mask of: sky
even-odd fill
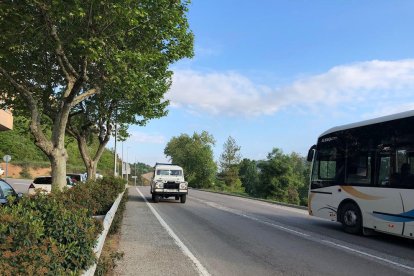
[[[264,159],[273,148],[280,148],[286,153],[296,152],[304,156],[322,132],[332,127],[414,109],[414,15],[414,1],[406,0],[382,1],[322,0],[259,0],[193,0],[189,7],[188,19],[195,38],[195,58],[182,60],[170,66],[174,73],[171,88],[165,96],[170,102],[167,117],[149,121],[145,127],[130,126],[129,131],[131,135],[122,145],[118,142],[117,153],[129,162],[142,162],[153,166],[157,162],[168,162],[169,158],[164,155],[164,149],[169,140],[182,134],[201,133],[204,129],[214,136],[216,142],[213,148],[215,161],[219,160],[225,141],[231,136],[241,148],[241,157],[257,160]],[[113,149],[113,140],[107,145]]]

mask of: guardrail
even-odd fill
[[[84,276],[93,276],[97,267],[97,264],[103,248],[106,237],[115,215],[119,205],[121,201],[125,191],[120,194],[119,195],[113,204],[111,208],[107,213],[103,221],[103,230],[100,234],[97,239],[98,243],[96,244],[94,248],[94,252],[97,258],[97,262],[93,265],[86,271],[81,275]]]

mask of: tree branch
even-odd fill
[[[85,99],[96,94],[99,94],[100,92],[100,88],[98,87],[99,88],[94,88],[90,89],[87,91],[81,94],[76,97],[75,98],[72,103],[72,106],[74,106],[78,104],[84,100]]]
[[[61,68],[66,80],[69,82],[69,81],[73,81],[73,78],[78,78],[79,76],[75,69],[73,67],[66,55],[63,48],[63,44],[60,39],[58,35],[56,26],[53,23],[48,15],[48,12],[46,7],[45,4],[40,4],[42,3],[37,2],[38,6],[42,12],[42,15],[47,26],[48,26],[50,33],[50,35],[55,42],[56,44],[55,52],[56,52],[59,65]]]
[[[23,97],[31,112],[31,119],[30,128],[35,138],[37,144],[43,152],[47,154],[51,154],[52,149],[51,145],[46,138],[40,126],[40,116],[36,100],[32,97],[32,92],[22,85],[17,82],[1,65],[0,68],[0,72],[16,89]]]

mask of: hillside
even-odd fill
[[[50,165],[48,158],[42,151],[37,148],[30,133],[28,126],[28,121],[21,117],[14,117],[14,129],[9,131],[0,132],[0,158],[7,154],[12,156],[11,165],[20,165],[23,169],[23,175],[20,173],[23,177],[25,173],[34,173],[29,171],[30,168],[48,168]],[[66,146],[69,158],[67,165],[68,171],[75,172],[84,172],[86,171],[78,150],[76,141],[72,138],[66,136]],[[108,149],[106,149],[99,162],[97,171],[103,174],[113,174],[113,169],[114,165],[113,160],[113,152]],[[96,142],[89,145],[92,150],[97,149],[97,143]]]

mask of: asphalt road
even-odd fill
[[[343,233],[339,224],[308,216],[307,211],[288,207],[284,207],[253,200],[199,191],[191,190],[186,205],[171,199],[162,201],[158,204],[152,203],[148,187],[130,187],[130,196],[121,234],[121,250],[125,252],[125,256],[117,271],[117,275],[132,275],[139,272],[149,275],[165,275],[167,270],[172,275],[351,275],[414,275],[414,241],[381,234],[368,237],[358,236]],[[167,253],[172,262],[167,262],[165,257],[153,258]],[[145,198],[140,195],[139,190]]]
[[[18,179],[8,178],[6,179],[5,179],[15,190],[18,194],[19,193],[27,194],[30,183],[34,180],[28,179]]]

